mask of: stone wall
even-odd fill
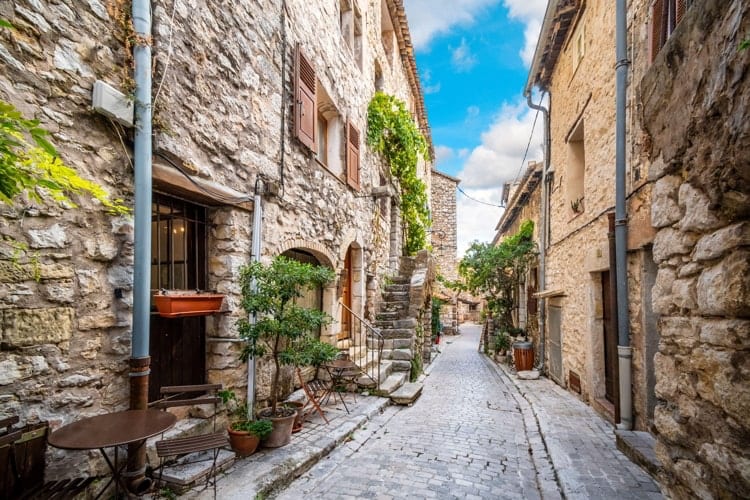
[[[551,294],[546,304],[561,307],[562,366],[560,372],[551,374],[562,385],[569,386],[571,375],[580,377],[581,397],[610,419],[614,419],[614,406],[605,400],[604,326],[602,288],[602,273],[610,269],[607,213],[614,210],[615,122],[615,12],[608,3],[588,1],[578,16],[574,16],[566,41],[562,46],[550,77],[551,168],[554,172],[549,180],[550,198],[550,235],[547,253],[546,291]],[[651,334],[644,327],[651,318],[650,313],[640,306],[642,298],[647,292],[642,285],[644,278],[643,268],[653,236],[650,226],[650,187],[641,162],[642,137],[630,134],[627,139],[628,154],[628,282],[630,301],[630,342],[633,349],[633,368],[637,375],[633,386],[635,426],[642,431],[648,428],[646,403],[648,399],[647,354],[645,346]],[[644,62],[642,40],[649,35],[634,26],[647,10],[644,2],[633,2],[629,7],[629,22],[631,26],[631,76],[643,74]],[[638,120],[633,103],[635,92],[629,89],[628,117],[635,124]],[[582,183],[574,167],[581,150],[584,158]],[[551,353],[549,343],[544,351],[548,367]],[[573,193],[578,182],[581,195]]]
[[[405,101],[410,109],[423,109],[410,79],[408,51],[404,46],[387,56],[381,36],[381,1],[357,1],[363,19],[361,67],[341,34],[338,2],[289,2],[283,14],[281,0],[257,0],[233,3],[180,1],[153,4],[154,106],[154,147],[197,178],[251,197],[259,179],[279,190],[263,198],[262,259],[267,260],[291,247],[308,251],[340,274],[348,247],[357,249],[358,261],[353,264],[358,312],[376,309],[366,302],[367,290],[377,290],[383,277],[395,273],[393,263],[400,255],[399,225],[388,196],[380,213],[370,192],[388,179],[387,166],[364,144],[367,105],[377,86]],[[128,399],[127,369],[131,340],[133,268],[133,224],[129,218],[110,218],[96,203],[81,197],[78,210],[27,201],[12,207],[0,204],[0,320],[2,327],[0,358],[0,414],[18,414],[23,421],[47,420],[53,428],[82,416],[126,407]],[[129,2],[122,0],[22,0],[0,4],[0,18],[10,20],[15,30],[0,30],[0,99],[9,101],[53,133],[53,140],[63,160],[85,177],[96,181],[115,197],[132,204],[132,132],[91,110],[92,83],[100,78],[127,94],[133,88],[130,61],[124,42],[128,35]],[[207,377],[242,392],[247,384],[246,366],[238,361],[235,322],[240,315],[237,270],[250,259],[252,210],[214,202],[209,210],[209,287],[226,295],[223,314],[207,319]],[[292,136],[292,102],[293,50],[299,42],[341,117],[351,120],[360,131],[360,190],[350,189],[340,171],[326,168]],[[337,283],[324,293],[324,307],[335,319],[327,334],[335,333],[338,326]],[[258,400],[268,398],[269,365],[261,360],[258,370]],[[429,186],[430,162],[424,162],[419,171]],[[164,192],[190,198],[191,192],[174,192],[166,185]],[[376,83],[376,60],[382,76]],[[59,466],[70,466],[71,456]]]
[[[750,171],[747,154],[750,149],[750,72],[750,51],[737,48],[750,32],[750,7],[747,2],[710,0],[693,4],[638,85],[644,117],[644,131],[651,143],[649,175],[655,180],[651,221],[658,230],[652,251],[659,270],[653,292],[653,308],[662,316],[659,325],[661,340],[656,358],[657,376],[657,405],[655,417],[657,454],[664,468],[662,484],[675,498],[741,498],[750,495],[750,455],[747,448],[750,431],[750,243]]]
[[[450,280],[457,280],[457,232],[456,209],[456,191],[459,180],[433,169],[432,174],[431,201],[432,232],[430,235],[439,275]]]

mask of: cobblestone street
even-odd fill
[[[465,324],[459,337],[449,338],[426,380],[422,397],[410,408],[388,407],[331,454],[277,495],[278,499],[321,498],[339,499],[371,498],[662,498],[658,488],[648,475],[616,450],[611,426],[585,405],[548,380],[520,381],[520,392],[508,376],[477,352],[479,326]]]

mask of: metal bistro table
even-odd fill
[[[349,410],[342,394],[336,391],[337,387],[343,384],[350,384],[355,383],[356,378],[361,374],[361,369],[352,361],[348,359],[337,359],[324,365],[331,379],[331,386],[329,392],[325,398],[326,402],[332,393],[334,398],[334,404],[337,395],[339,397],[348,415]],[[355,400],[356,403],[356,395]]]
[[[168,412],[151,409],[145,410],[128,410],[94,416],[82,419],[64,426],[48,435],[48,443],[53,447],[69,450],[84,450],[99,449],[109,467],[112,472],[112,477],[95,498],[100,497],[113,480],[115,484],[115,499],[118,495],[120,484],[127,492],[127,485],[123,483],[121,476],[121,468],[118,463],[118,447],[123,445],[134,444],[141,447],[148,438],[160,434],[174,426],[176,420],[176,416]],[[114,463],[106,453],[106,448],[114,447]]]

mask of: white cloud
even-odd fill
[[[466,113],[466,121],[469,121],[478,116],[479,116],[480,110],[481,109],[477,106],[473,105],[467,108]]]
[[[462,38],[460,45],[454,49],[452,49],[451,56],[451,61],[454,68],[459,72],[464,72],[468,71],[476,65],[477,61],[476,57],[472,53],[470,48],[465,39]]]
[[[543,120],[538,117],[529,151],[522,166],[522,160],[529,140],[536,111],[529,109],[524,102],[513,105],[503,105],[492,124],[481,135],[481,144],[469,152],[463,164],[463,168],[456,176],[462,180],[460,186],[467,195],[483,202],[499,205],[501,201],[503,183],[512,182],[522,175],[530,160],[542,160]],[[503,209],[486,205],[469,199],[459,192],[457,203],[458,235],[458,255],[462,255],[473,240],[491,241],[495,234],[494,229]]]
[[[442,145],[438,145],[434,147],[435,153],[435,163],[436,167],[443,161],[448,160],[454,157],[455,153],[453,149],[447,146]]]
[[[532,61],[547,4],[547,0],[504,0],[504,4],[509,12],[509,18],[517,20],[525,25],[524,36],[525,46],[520,52],[520,56],[526,65],[530,66]]]
[[[437,35],[447,33],[455,26],[468,26],[474,23],[481,11],[489,6],[499,3],[499,0],[405,0],[404,4],[409,24],[412,42],[416,50],[423,50],[427,48],[431,40]]]
[[[434,94],[439,92],[441,88],[441,85],[439,81],[438,83],[437,83],[433,85],[425,85],[423,88],[423,92],[425,95]]]

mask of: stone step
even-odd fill
[[[404,372],[411,373],[411,360],[392,360],[392,368],[394,372]]]
[[[403,275],[393,277],[389,277],[388,280],[391,284],[409,284],[411,280],[411,278]]]
[[[385,286],[383,290],[387,293],[392,292],[404,293],[402,292],[409,292],[410,287],[409,283],[403,283],[401,284],[390,284]]]
[[[400,405],[410,405],[420,396],[423,388],[423,384],[418,382],[410,382],[404,384],[398,389],[390,394],[390,398],[393,403]]]
[[[409,310],[409,303],[400,301],[398,302],[381,302],[381,312],[395,312],[400,319],[402,313]]]
[[[411,329],[407,328],[407,329],[394,328],[392,329],[385,329],[381,330],[381,335],[386,339],[411,339],[414,335],[415,330],[412,327]]]
[[[387,320],[376,320],[375,326],[381,329],[386,328],[413,328],[417,326],[418,322],[416,318],[407,317],[405,318],[395,318]]]
[[[376,393],[381,396],[388,397],[391,393],[395,391],[403,385],[408,379],[408,374],[401,372],[397,373],[393,373],[386,378],[380,385],[380,389]]]
[[[400,348],[398,349],[393,349],[383,350],[382,358],[389,360],[405,360],[409,361],[413,358],[413,353],[411,349]]]
[[[384,311],[382,312],[378,312],[375,317],[376,319],[376,323],[383,321],[392,321],[398,319],[398,313],[395,311]]]
[[[378,365],[371,366],[365,371],[369,376],[363,375],[357,379],[357,383],[360,387],[367,388],[371,388],[375,386],[375,381],[379,380],[381,384],[393,373],[393,362],[389,360],[384,360],[379,363],[380,370],[378,374]]]
[[[385,291],[382,295],[383,300],[386,302],[404,302],[408,303],[410,299],[408,291],[398,292],[393,292]]]

